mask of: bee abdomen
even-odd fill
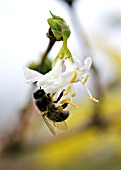
[[[69,115],[69,111],[61,111],[59,117],[56,121],[56,122],[60,122],[66,120],[67,119]]]
[[[62,111],[58,113],[54,112],[50,113],[48,111],[47,117],[51,120],[55,122],[61,122],[67,119],[69,115],[69,111]]]

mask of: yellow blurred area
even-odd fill
[[[104,130],[100,130],[94,127],[87,130],[81,133],[74,134],[73,136],[70,136],[66,138],[66,134],[62,139],[60,138],[44,146],[37,151],[38,155],[38,162],[40,159],[40,166],[42,161],[44,165],[49,165],[48,168],[53,169],[57,169],[61,168],[62,169],[65,167],[71,168],[72,165],[72,169],[76,168],[80,168],[82,167],[86,169],[86,167],[88,168],[92,166],[95,170],[95,166],[101,169],[101,167],[98,167],[98,164],[103,164],[101,165],[104,169],[104,165],[109,166],[114,166],[116,159],[120,160],[121,158],[121,142],[120,144],[121,136],[121,110],[119,111],[121,101],[121,97],[117,98],[119,96],[113,93],[111,97],[111,93],[107,98],[107,100],[102,107],[102,112],[109,120],[109,126]],[[87,115],[90,116],[89,109],[88,111],[83,109],[83,113],[79,114],[82,116],[79,116],[77,112],[78,117],[74,112],[73,114],[68,122],[68,124],[73,126],[73,122],[77,122],[77,126],[81,125],[82,118],[85,122]],[[112,163],[112,161],[113,157],[114,159]],[[85,117],[85,120],[83,118]]]
[[[68,170],[79,169],[88,170],[92,169],[95,170],[99,169],[110,170],[116,169],[120,170],[121,164],[121,122],[121,110],[120,108],[121,98],[116,91],[114,91],[107,94],[104,101],[101,103],[101,111],[103,116],[107,122],[107,126],[102,129],[95,126],[82,130],[81,128],[84,122],[86,122],[93,114],[92,109],[93,111],[93,103],[88,102],[88,103],[81,104],[80,109],[76,109],[70,108],[71,115],[67,122],[69,128],[67,132],[58,134],[58,130],[56,137],[51,136],[51,138],[47,138],[46,132],[41,140],[45,139],[44,142],[40,143],[38,146],[17,154],[12,154],[14,156],[8,157],[7,165],[2,166],[0,163],[0,169],[2,168],[6,170],[9,166],[19,170],[20,169],[33,169],[36,167],[35,169],[60,170]],[[1,162],[5,161],[7,158],[1,158]],[[40,128],[40,136],[44,131]],[[35,126],[35,129],[40,127],[38,127]],[[73,129],[77,129],[74,131],[73,133]]]
[[[117,69],[117,73],[116,77],[119,76],[120,81],[121,79],[120,73],[121,69],[121,52],[118,50],[117,50],[115,46],[112,45],[114,44],[110,44],[108,40],[104,39],[105,38],[98,36],[100,37],[96,37],[96,44],[101,51],[102,49],[103,53],[104,53],[112,60],[113,60],[114,63],[113,63],[115,66],[116,71]]]

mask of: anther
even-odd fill
[[[70,81],[70,83],[73,83],[75,81],[76,77],[77,73],[76,75],[76,70],[75,70]]]
[[[99,102],[100,101],[92,97],[88,97],[89,99],[95,102]]]
[[[76,93],[73,93],[72,95],[71,93],[71,97],[75,97],[76,95]]]
[[[68,86],[66,90],[64,92],[64,96],[65,96],[70,92],[71,88],[71,86]]]
[[[86,76],[83,82],[82,81],[83,86],[87,81],[89,77],[89,75],[86,75]]]
[[[78,106],[70,101],[68,101],[69,104],[76,108],[78,108]]]
[[[60,104],[69,103],[67,102],[71,99],[69,98],[64,98],[66,99],[62,99],[60,102]]]
[[[71,102],[70,98],[66,98],[60,101],[61,104],[67,103],[77,108],[78,108],[78,106]]]

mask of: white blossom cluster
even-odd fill
[[[44,75],[36,71],[32,70],[28,68],[25,68],[24,71],[26,79],[26,83],[32,83],[37,82],[38,89],[39,88],[41,87],[47,93],[56,93],[61,89],[65,89],[67,86],[68,91],[67,93],[69,92],[72,87],[73,83],[80,82],[84,85],[89,95],[89,98],[96,102],[98,102],[99,101],[94,98],[93,98],[89,90],[85,84],[88,78],[89,77],[87,73],[89,70],[92,64],[92,60],[91,57],[87,57],[84,62],[84,64],[82,64],[80,60],[76,57],[73,57],[74,62],[73,62],[68,58],[62,58],[64,59],[58,58],[58,59],[53,68],[51,71]]]

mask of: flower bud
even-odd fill
[[[64,25],[62,29],[62,37],[68,39],[70,35],[71,32],[70,31],[69,26],[65,25]]]
[[[38,64],[39,63],[34,62],[30,63],[29,66],[30,69],[37,71],[43,74],[45,74],[49,72],[52,68],[52,62],[47,58],[45,58],[43,62]]]
[[[56,39],[58,40],[62,38],[68,39],[70,35],[70,30],[63,18],[60,17],[55,15],[50,12],[52,16],[53,17],[48,19],[48,24],[49,24],[52,31]]]

